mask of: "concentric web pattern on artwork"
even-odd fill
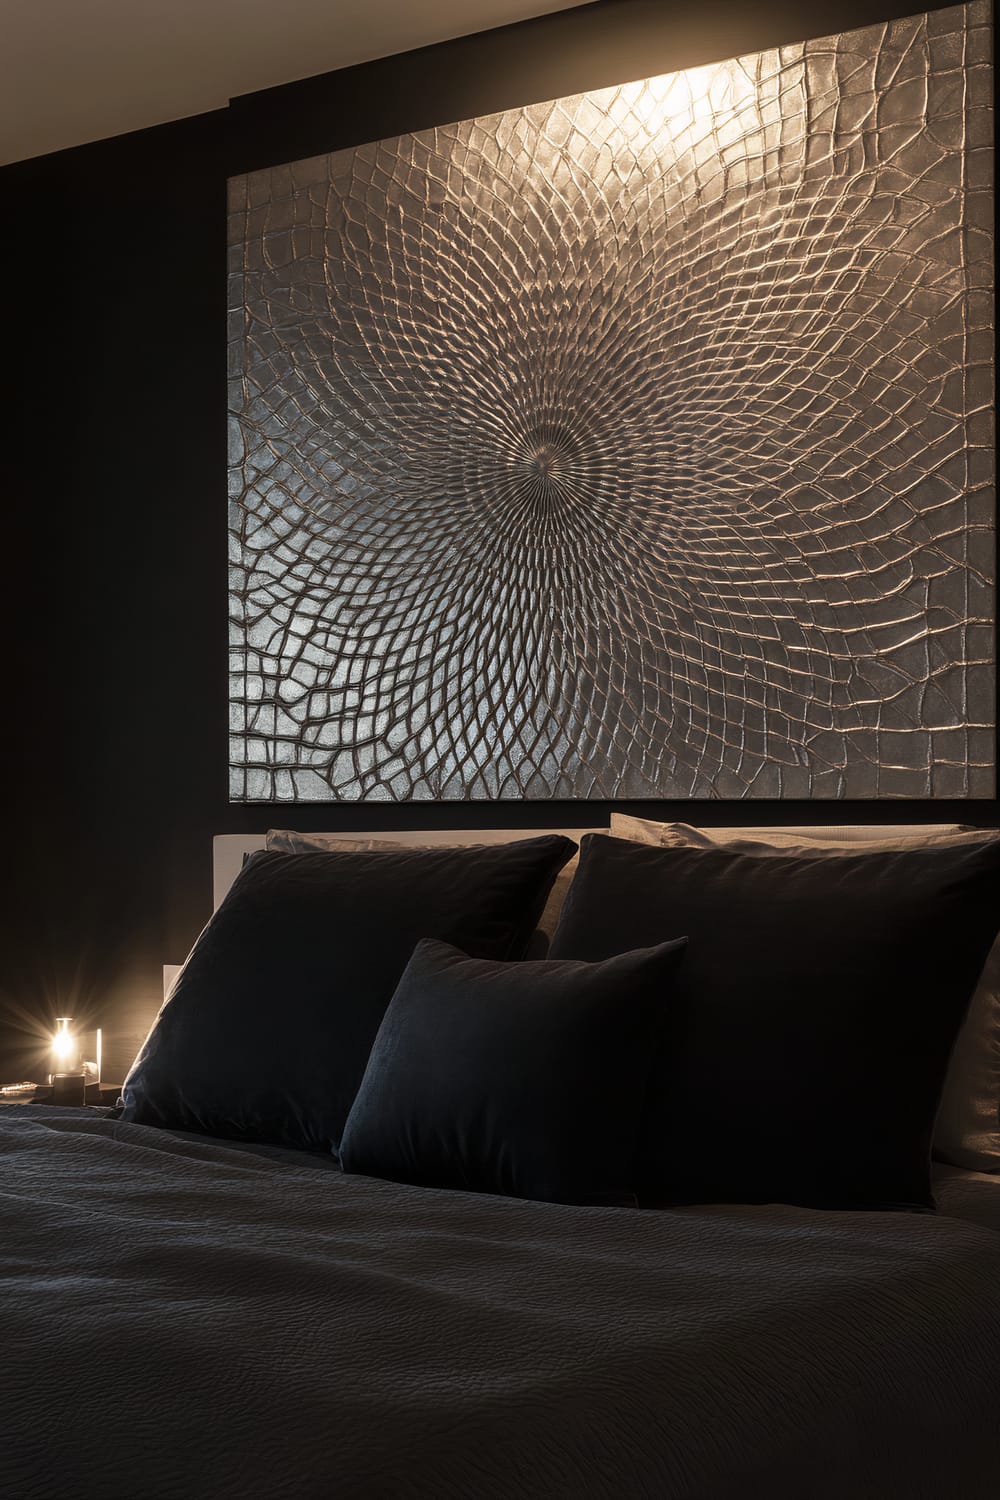
[[[994,761],[991,231],[988,9],[976,4],[373,144],[236,179],[231,183],[232,455],[232,799],[243,801],[571,798],[924,797],[992,796]]]

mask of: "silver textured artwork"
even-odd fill
[[[231,797],[238,801],[466,799],[990,797],[994,792],[992,142],[989,6],[976,3],[380,142],[231,181]]]

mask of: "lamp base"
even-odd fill
[[[87,1075],[83,1072],[78,1073],[53,1073],[52,1078],[52,1103],[65,1106],[83,1106],[86,1102],[86,1093]]]

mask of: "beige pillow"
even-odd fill
[[[551,941],[559,920],[560,914],[577,869],[579,857],[578,853],[573,855],[569,861],[557,875],[544,909],[538,921],[538,928]]]
[[[939,1160],[979,1172],[1000,1172],[1000,935],[990,952],[952,1053],[935,1124],[933,1154]],[[728,848],[746,853],[873,853],[911,847],[954,846],[1000,836],[1000,830],[963,828],[959,825],[912,825],[821,829],[765,828],[698,829],[679,823],[662,824],[616,814],[611,815],[611,835],[661,847]]]
[[[301,833],[289,830],[268,830],[265,837],[267,849],[285,853],[318,852],[353,852],[383,849],[396,850],[407,848],[417,850],[457,846],[408,844],[372,838],[354,839],[349,837],[322,833]],[[550,942],[577,866],[579,854],[575,854],[557,876],[538,922],[538,929]],[[528,958],[536,955],[534,941],[528,951]]]
[[[288,853],[317,852],[357,852],[381,849],[400,850],[404,848],[425,849],[431,846],[417,844],[407,845],[389,840],[383,840],[367,837],[363,838],[319,833],[302,833],[290,830],[268,830],[265,837],[267,850]]]
[[[660,823],[613,813],[610,820],[610,832],[612,836],[659,847],[715,848],[745,841],[756,841],[770,849],[787,849],[799,846],[852,847],[882,841],[890,848],[898,848],[901,840],[914,840],[920,846],[948,837],[967,832],[982,836],[982,830],[970,830],[959,824],[927,825],[848,825],[796,827],[751,827],[699,828],[678,822]]]

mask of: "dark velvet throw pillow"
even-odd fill
[[[445,943],[426,941],[418,945],[384,1017],[344,1132],[340,1161],[346,1171],[423,1185],[564,1202],[634,1202],[634,1153],[640,1110],[656,1039],[670,1005],[674,975],[685,948],[684,939],[598,963],[552,962],[495,963],[472,958]]]
[[[251,857],[189,957],[122,1087],[125,1120],[228,1137],[337,1152],[344,1124],[386,1006],[418,940],[427,936],[448,940],[485,959],[521,958],[558,871],[573,854],[576,845],[559,835],[504,844],[458,848],[330,853],[261,853]]]
[[[591,834],[583,839],[578,872],[554,937],[551,957],[598,960],[684,931],[690,940],[648,1097],[639,1151],[645,1200],[667,1202],[784,1202],[825,1207],[933,1207],[929,1176],[930,1140],[950,1050],[1000,922],[1000,842],[852,855],[756,856],[731,851],[649,847]]]

